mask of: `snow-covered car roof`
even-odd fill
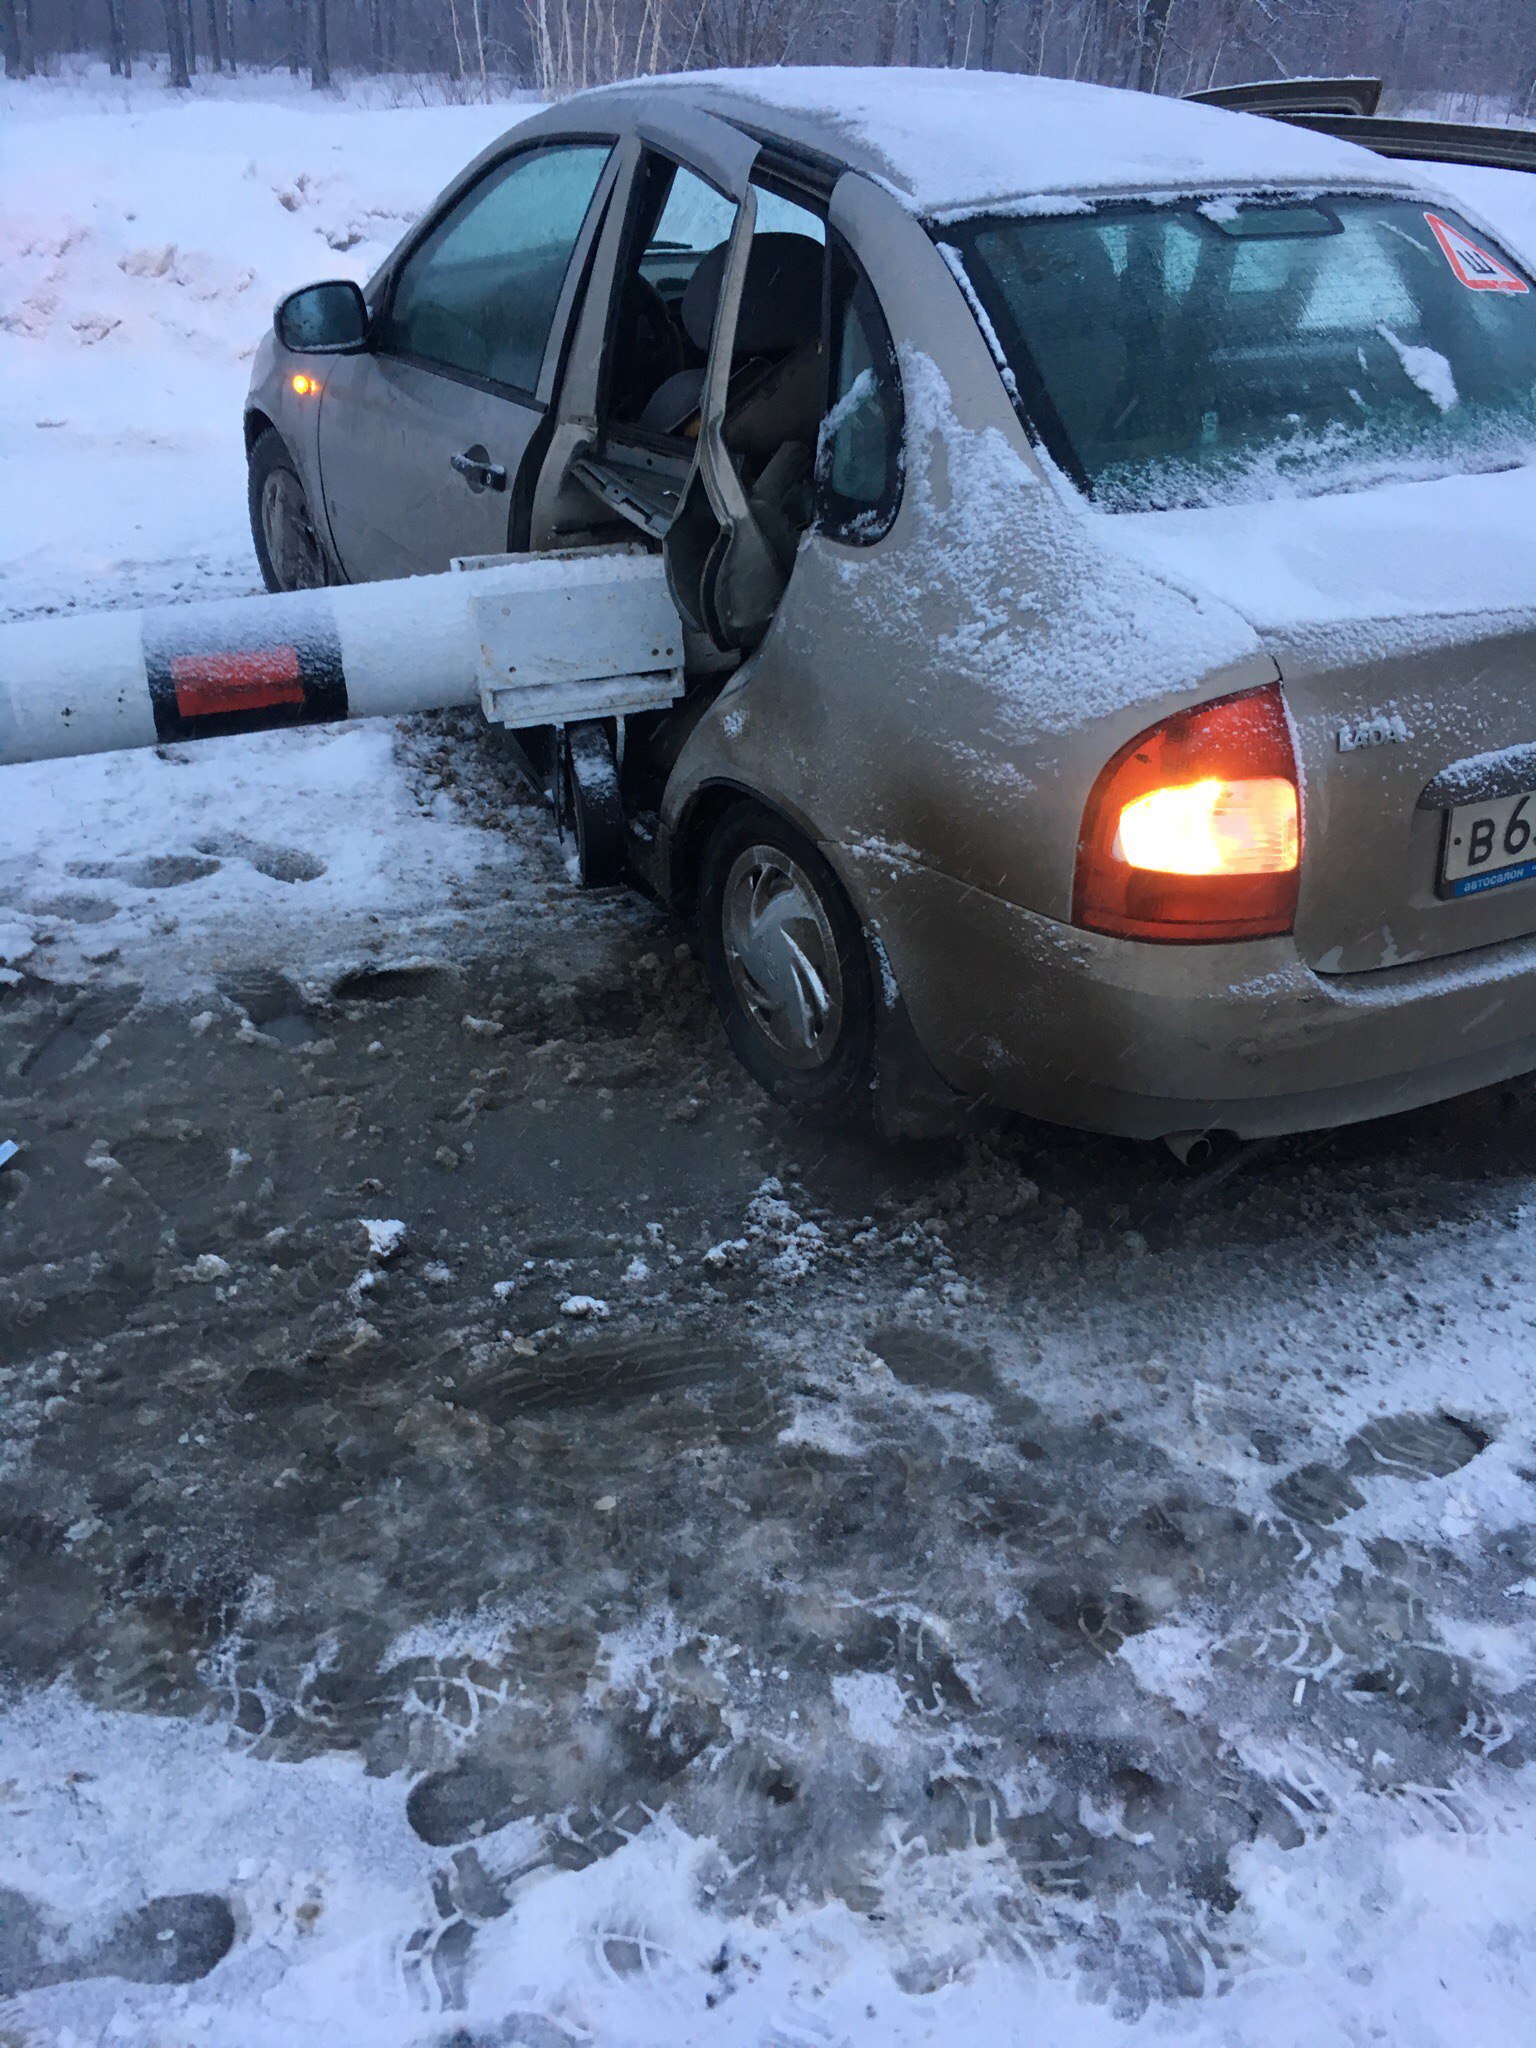
[[[634,81],[625,91],[654,89],[685,94],[702,108],[747,126],[769,127],[883,179],[923,216],[955,215],[1006,202],[1113,191],[1208,192],[1225,188],[1345,186],[1417,190],[1413,173],[1357,146],[1274,120],[1160,96],[1064,80],[1004,74],[909,68],[785,67],[692,73]]]

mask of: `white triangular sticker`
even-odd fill
[[[1457,279],[1468,289],[1526,294],[1530,287],[1519,275],[1459,230],[1431,211],[1424,216]]]

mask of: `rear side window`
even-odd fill
[[[384,350],[526,393],[535,392],[567,270],[611,148],[607,143],[562,145],[515,158],[495,169],[459,201],[407,260],[400,274],[379,344]]]
[[[845,246],[834,238],[830,266],[830,405],[821,425],[817,456],[817,523],[823,534],[852,544],[871,544],[889,532],[899,506],[903,480],[904,411],[899,367],[890,331],[870,283]]]

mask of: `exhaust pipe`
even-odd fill
[[[448,574],[274,595],[35,621],[0,627],[0,766],[271,729],[480,704],[488,719],[517,728],[666,707],[682,693],[682,633],[660,556],[623,550],[470,559]]]
[[[1197,1169],[1208,1165],[1215,1156],[1216,1148],[1214,1133],[1202,1131],[1186,1131],[1166,1134],[1162,1142],[1180,1164],[1189,1168]]]

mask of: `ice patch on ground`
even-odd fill
[[[1118,1651],[1144,1689],[1169,1700],[1182,1711],[1193,1714],[1202,1710],[1214,1678],[1210,1662],[1211,1640],[1206,1630],[1189,1621],[1166,1621],[1144,1633],[1128,1638]]]
[[[656,1690],[656,1670],[682,1647],[686,1637],[671,1611],[657,1608],[627,1629],[605,1632],[599,1639],[593,1674],[586,1691],[590,1701],[599,1702],[608,1694],[630,1694],[647,1700]]]
[[[896,1744],[906,1709],[905,1697],[897,1680],[887,1673],[857,1672],[835,1675],[832,1681],[833,1696],[847,1718],[854,1739],[879,1749],[891,1748]]]
[[[524,1618],[509,1611],[496,1609],[465,1615],[448,1614],[399,1633],[391,1640],[379,1661],[380,1672],[387,1672],[418,1658],[444,1663],[457,1659],[482,1661],[493,1665],[502,1655]]]

